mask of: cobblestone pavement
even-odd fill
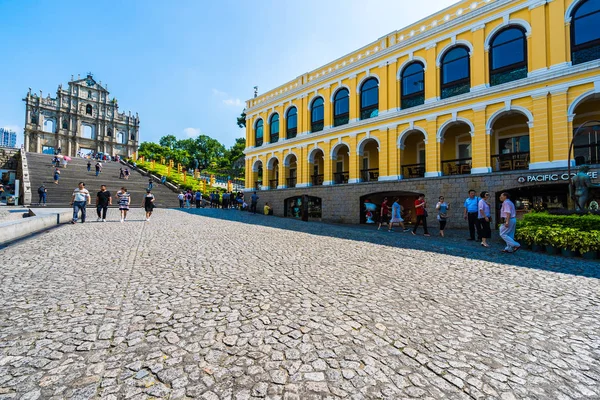
[[[0,287],[0,399],[153,399],[322,399],[401,399],[405,398],[452,399],[598,399],[600,395],[600,290],[598,264],[524,252],[509,256],[490,251],[464,241],[461,232],[446,240],[317,223],[310,223],[222,210],[158,210],[149,223],[142,221],[142,210],[136,209],[126,223],[112,222],[63,226],[1,250]],[[110,210],[110,217],[115,220],[117,210]]]

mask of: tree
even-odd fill
[[[167,135],[160,138],[159,143],[162,146],[167,147],[172,150],[176,148],[177,148],[177,142],[178,142],[177,138],[173,135]]]
[[[237,124],[239,128],[245,128],[246,126],[246,116],[245,109],[244,109],[241,114],[240,117],[237,117]]]
[[[232,165],[236,162],[239,158],[244,156],[244,151],[246,147],[246,139],[244,138],[237,138],[235,143],[228,151],[228,158],[231,166]]]
[[[225,147],[217,140],[210,137],[206,135],[199,135],[197,139],[195,140],[197,148],[197,152],[195,156],[199,161],[201,165],[206,166],[210,165],[211,162],[218,162],[224,156],[225,152]]]

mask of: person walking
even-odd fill
[[[198,189],[195,193],[195,204],[196,208],[200,208],[202,199],[202,195],[200,191]]]
[[[117,192],[116,196],[119,200],[119,208],[121,215],[121,217],[120,222],[123,223],[125,221],[130,204],[131,199],[130,195],[125,187],[122,187],[120,191],[118,192]]]
[[[500,201],[502,201],[502,206],[500,212],[501,219],[500,234],[501,238],[506,242],[506,246],[504,250],[501,251],[504,253],[515,253],[520,249],[521,245],[513,239],[514,238],[516,227],[516,207],[510,199],[510,194],[504,191],[500,196]]]
[[[382,225],[385,224],[388,228],[388,232],[391,232],[392,230],[390,223],[390,218],[389,216],[390,212],[390,208],[388,203],[388,199],[389,198],[385,197],[382,203],[380,208],[379,225],[377,230],[380,230]]]
[[[192,196],[191,189],[188,189],[186,193],[185,194],[185,204],[187,209],[189,209],[191,208],[191,204]]]
[[[184,208],[184,202],[185,196],[183,192],[181,191],[178,196],[179,204],[179,208]]]
[[[142,204],[143,208],[144,207],[146,214],[146,222],[149,222],[154,208],[155,196],[151,193],[151,189],[147,189]]]
[[[66,168],[68,164],[67,160],[63,157],[62,160],[63,168]]]
[[[161,179],[161,184],[165,185],[163,184],[165,184],[167,179],[166,176],[162,176]]]
[[[486,191],[482,191],[480,195],[480,199],[478,205],[479,220],[479,224],[481,228],[481,243],[483,247],[489,248],[490,246],[486,241],[491,238],[491,211],[489,201],[490,194]]]
[[[127,168],[125,168],[124,173],[124,179],[127,180],[128,180],[130,173],[129,169]]]
[[[88,160],[87,165],[87,171],[90,172],[91,170],[91,161]]]
[[[54,176],[53,176],[55,185],[56,184],[58,184],[60,176],[60,171],[58,167],[54,169]]]
[[[444,196],[440,196],[437,204],[436,205],[436,209],[438,212],[437,219],[439,223],[439,228],[440,236],[444,238],[444,232],[447,222],[449,207],[448,203],[445,202]]]
[[[430,237],[430,234],[428,233],[427,222],[427,216],[425,196],[424,194],[419,194],[418,198],[415,202],[416,223],[412,231],[412,235],[416,235],[417,229],[422,222],[424,231],[424,236]]]
[[[119,179],[123,179],[124,177],[124,171],[122,167],[121,167],[119,171]]]
[[[228,209],[229,207],[229,194],[228,192],[224,192],[222,196],[222,208],[224,209]]]
[[[77,221],[79,212],[81,209],[81,222],[84,223],[86,218],[86,205],[89,205],[91,202],[89,191],[85,187],[84,182],[79,182],[78,187],[74,190],[70,204],[73,206],[73,218],[71,222],[74,225]]]
[[[108,206],[112,204],[112,200],[111,193],[107,190],[106,185],[101,185],[100,190],[97,194],[96,203],[97,218],[97,222],[106,222],[106,217]]]
[[[101,171],[101,165],[98,161],[95,165],[95,171],[96,177],[99,176],[99,175]]]
[[[38,189],[39,201],[39,205],[42,206],[46,206],[47,191],[46,187],[42,184]]]
[[[147,189],[152,190],[153,188],[153,181],[151,177],[148,182],[148,185]]]
[[[251,207],[250,207],[253,214],[256,214],[257,210],[257,202],[259,198],[256,191],[254,191],[251,197]]]
[[[478,205],[480,198],[476,197],[475,190],[470,189],[468,194],[468,198],[464,201],[464,219],[468,221],[469,231],[470,237],[466,240],[475,241],[475,232],[477,232],[477,240],[481,242],[481,228],[479,224],[479,218]]]
[[[402,228],[403,232],[407,232],[409,229],[406,228],[404,224],[404,220],[401,216],[402,212],[402,207],[400,204],[400,197],[395,197],[392,205],[391,218],[389,225],[389,231],[393,231],[394,224],[398,224]]]

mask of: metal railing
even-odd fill
[[[288,188],[292,188],[296,187],[297,178],[295,177],[290,177],[292,178],[287,178],[287,186]]]
[[[337,116],[334,116],[334,127],[340,126],[343,125],[348,124],[349,120],[349,113],[345,113]]]
[[[262,181],[257,181],[256,183],[255,181],[254,188],[256,190],[261,190],[262,186]]]
[[[318,186],[323,185],[324,179],[324,175],[322,174],[311,175],[312,185],[314,186]]]
[[[378,116],[378,104],[371,106],[361,109],[360,114],[360,119],[362,120],[372,118]]]
[[[491,167],[494,172],[503,171],[507,171],[528,169],[529,165],[529,160],[530,152],[517,152],[515,153],[508,153],[493,155],[491,157]]]
[[[419,163],[415,164],[410,164],[402,165],[402,174],[404,178],[420,178],[424,177],[425,173],[425,164],[423,163]]]
[[[472,158],[462,158],[460,159],[446,160],[442,161],[441,165],[442,167],[442,171],[444,175],[454,175],[471,174],[471,164]]]
[[[379,168],[373,168],[371,169],[364,169],[360,171],[361,177],[361,182],[366,182],[377,181],[379,176]]]
[[[591,164],[596,164],[600,163],[600,143],[594,143],[587,145],[574,145],[574,158],[576,165]]]
[[[322,131],[324,128],[324,121],[322,120],[320,121],[316,121],[311,123],[311,132],[315,132]]]
[[[339,172],[333,173],[333,178],[334,184],[344,184],[348,183],[349,179],[349,171],[344,171],[346,172]]]
[[[273,190],[273,189],[277,189],[278,184],[278,180],[276,179],[271,179],[273,180],[269,180],[269,188]]]

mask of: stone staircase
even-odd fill
[[[96,161],[92,160],[92,167],[90,172],[86,171],[88,159],[74,158],[68,164],[67,168],[60,168],[61,173],[58,185],[54,184],[53,176],[54,168],[52,164],[53,156],[39,153],[27,153],[32,195],[31,207],[36,207],[39,198],[37,190],[43,183],[47,189],[47,207],[68,207],[70,202],[73,191],[82,180],[92,196],[92,205],[95,204],[96,196],[101,184],[105,184],[113,196],[113,208],[118,203],[114,197],[121,187],[125,186],[131,195],[131,207],[141,207],[143,197],[147,188],[149,177],[130,169],[129,180],[119,179],[119,169],[127,166],[116,162],[102,162],[103,167],[100,175],[96,178],[94,166]],[[155,180],[152,192],[156,198],[156,206],[166,208],[179,206],[177,194]]]

